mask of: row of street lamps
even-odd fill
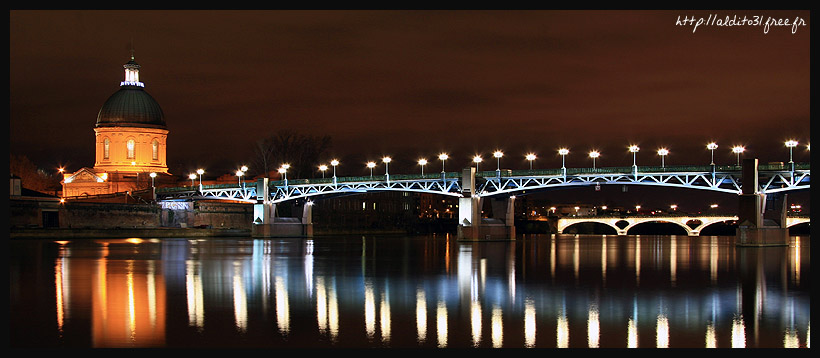
[[[789,148],[790,158],[789,163],[793,165],[793,148],[798,147],[798,142],[794,140],[785,141],[785,146]],[[204,169],[197,169],[195,173],[188,174],[194,187],[194,180],[199,178],[200,187],[202,184],[202,176],[205,172]],[[636,155],[641,149],[636,145],[630,145],[627,150],[633,154],[633,167],[637,167]],[[732,153],[737,154],[737,165],[740,165],[740,155],[745,151],[745,147],[737,145],[731,148]],[[706,148],[711,151],[711,161],[710,165],[715,165],[714,160],[714,152],[718,147],[718,143],[712,142],[707,144]],[[558,153],[562,158],[562,169],[566,171],[565,161],[565,157],[571,152],[566,148],[559,148]],[[234,173],[238,178],[238,183],[242,185],[241,177],[247,174],[248,167],[244,165]],[[656,152],[661,158],[662,167],[665,167],[665,156],[671,152],[666,148],[661,148]],[[503,151],[498,150],[493,152],[492,156],[497,159],[497,167],[496,171],[500,172],[500,160],[504,155]],[[388,156],[384,156],[381,161],[385,164],[385,175],[389,177],[389,164],[393,159]],[[291,166],[288,164],[284,164],[277,170],[282,175],[284,180],[287,181],[287,171]],[[592,150],[588,154],[593,161],[593,169],[596,169],[596,160],[601,154],[596,150]],[[442,176],[445,172],[445,161],[449,159],[449,155],[445,153],[441,153],[437,158],[442,161]],[[533,162],[538,157],[533,153],[527,153],[524,158],[530,162],[530,170],[533,170]],[[475,155],[472,160],[478,171],[479,165],[484,161],[480,155]],[[336,168],[340,163],[336,158],[330,162],[333,172],[333,178],[336,178]],[[424,158],[420,158],[417,163],[421,166],[421,174],[424,175],[424,168],[429,162]],[[373,177],[373,169],[377,164],[372,161],[368,161],[365,166],[370,170],[370,176]],[[317,167],[322,173],[322,178],[325,178],[325,171],[329,169],[328,165],[322,164]],[[152,187],[154,187],[154,180],[157,174],[153,172],[149,174],[152,180]],[[806,148],[810,151],[810,143]]]
[[[737,158],[737,165],[740,165],[740,155],[745,151],[745,147],[738,145],[731,148],[732,153],[736,154]],[[633,154],[633,167],[637,167],[636,157],[640,149],[637,145],[630,145],[627,150]],[[718,143],[712,142],[707,144],[706,148],[711,151],[711,161],[710,165],[715,165],[714,160],[714,152],[718,147]],[[666,148],[659,148],[657,153],[661,158],[662,167],[665,167],[665,156],[669,155],[670,151]],[[565,157],[571,152],[566,148],[560,148],[557,153],[562,156],[562,169],[566,169],[565,162]],[[793,163],[792,149],[798,145],[798,141],[790,140],[784,143],[790,149],[790,159],[789,163]],[[596,150],[592,150],[588,154],[593,161],[593,169],[596,169],[596,159],[602,154]],[[497,159],[497,171],[500,171],[500,160],[504,154],[502,151],[498,150],[493,153],[493,157]],[[533,161],[538,157],[532,153],[527,153],[524,158],[530,162],[530,170],[533,170]],[[442,161],[442,173],[445,173],[445,163],[449,156],[445,153],[441,153],[438,158]],[[392,159],[389,157],[385,157],[381,159],[385,166],[385,175],[389,175],[388,166]],[[424,175],[424,167],[429,163],[426,158],[422,158],[417,161],[421,168],[421,174]],[[478,170],[479,166],[483,159],[480,155],[475,155],[472,160]],[[377,164],[372,161],[368,161],[365,166],[370,170],[370,176],[373,177],[373,169]],[[324,173],[329,167],[323,164],[318,167],[324,177]],[[339,164],[338,159],[331,162],[334,169],[334,178],[335,176],[335,166]],[[810,145],[807,145],[807,149],[810,150]]]

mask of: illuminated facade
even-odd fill
[[[118,90],[105,102],[99,112],[94,130],[95,134],[95,164],[93,168],[84,167],[73,173],[66,173],[62,182],[64,197],[73,197],[116,193],[150,188],[153,182],[169,179],[166,151],[168,133],[163,112],[159,105],[144,89],[145,85],[139,79],[140,66],[135,62],[132,54],[131,60],[124,65],[125,77]],[[151,178],[149,173],[157,173],[157,178]]]

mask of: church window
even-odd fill
[[[156,139],[152,141],[152,159],[154,160],[158,160],[158,153],[159,147],[159,143]]]
[[[109,152],[110,144],[110,140],[109,138],[105,138],[104,141],[104,148],[103,158],[105,159],[109,159]]]
[[[135,156],[135,142],[133,139],[129,139],[126,144],[127,150],[127,158],[132,160]]]

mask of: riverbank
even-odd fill
[[[115,228],[103,229],[81,228],[10,228],[10,239],[71,239],[94,238],[129,238],[133,237],[144,238],[165,238],[208,237],[250,237],[250,229],[200,228]]]
[[[125,238],[191,238],[214,237],[251,237],[251,230],[247,229],[227,228],[105,228],[10,228],[10,239],[74,239]],[[354,235],[406,235],[406,230],[334,230],[330,231],[318,230],[313,236]]]

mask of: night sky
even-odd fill
[[[94,126],[100,106],[117,90],[132,48],[141,68],[140,79],[165,112],[169,131],[168,164],[172,173],[183,175],[200,166],[211,175],[234,172],[237,165],[251,162],[253,142],[282,129],[333,138],[329,156],[342,158],[339,175],[366,175],[365,161],[392,155],[391,173],[415,173],[420,155],[430,160],[429,170],[440,168],[437,153],[449,152],[448,171],[467,166],[474,153],[484,154],[483,168],[494,169],[491,151],[504,150],[503,168],[527,169],[524,153],[538,153],[535,168],[560,168],[559,147],[568,147],[567,167],[592,167],[589,150],[600,150],[597,166],[629,166],[633,160],[626,146],[639,144],[638,165],[661,165],[656,150],[663,145],[671,150],[665,164],[709,164],[708,142],[714,140],[720,145],[715,154],[717,164],[734,164],[731,145],[745,144],[747,157],[756,156],[763,162],[789,160],[784,140],[797,139],[801,145],[794,150],[795,161],[809,161],[810,97],[810,17],[806,11],[247,11],[10,11],[10,151],[27,156],[46,170],[67,164],[69,171],[94,164]],[[676,26],[677,17],[707,18],[711,15],[787,19],[801,18],[807,23],[793,33],[790,27],[736,26]]]

